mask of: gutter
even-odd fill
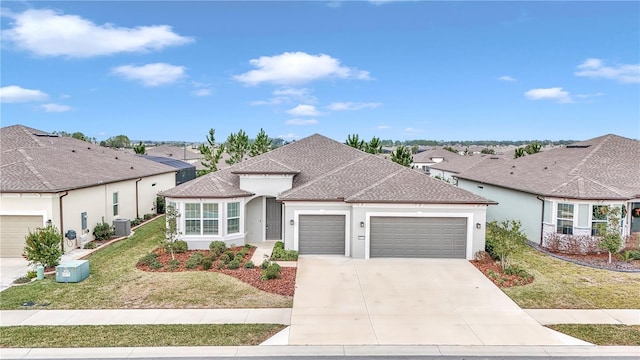
[[[68,191],[65,191],[64,195],[59,196],[59,204],[60,224],[60,231],[62,236],[61,243],[61,248],[63,255],[65,250],[64,247],[64,237],[65,239],[64,230],[64,223],[63,218],[64,220],[63,209],[63,205],[62,198],[68,195]]]
[[[135,183],[135,187],[136,187],[135,191],[136,195],[135,195],[136,213],[136,219],[140,218],[139,215],[139,195],[138,184],[142,179],[143,178],[138,178]]]
[[[536,198],[542,202],[541,221],[541,226],[540,224],[541,229],[540,240],[539,245],[542,246],[543,244],[544,224],[544,220],[545,204],[544,200],[540,198],[540,195],[536,195]]]

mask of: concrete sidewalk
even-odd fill
[[[174,357],[184,358],[197,357],[231,357],[276,356],[280,357],[293,356],[382,356],[388,355],[411,356],[478,356],[491,357],[502,356],[506,357],[513,356],[547,357],[568,356],[572,357],[581,356],[594,358],[615,357],[623,357],[636,359],[640,353],[640,347],[590,346],[437,346],[268,346],[188,347],[92,348],[28,348],[14,349],[0,348],[0,359],[43,359],[127,358],[128,359]]]
[[[524,309],[527,313],[542,325],[559,324],[612,324],[635,325],[640,325],[640,309]]]

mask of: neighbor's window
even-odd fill
[[[113,216],[117,216],[119,212],[118,210],[119,203],[118,196],[118,192],[114,192],[113,195]]]
[[[591,235],[594,236],[601,236],[605,235],[606,231],[607,223],[607,218],[608,206],[596,205],[592,205],[592,212]]]
[[[565,204],[559,203],[557,211],[557,233],[564,234],[573,234],[574,204]]]
[[[227,204],[227,233],[237,233],[240,231],[239,226],[240,206],[239,202],[234,202],[236,203],[231,203]]]
[[[200,203],[185,203],[185,235],[201,235],[201,220]]]
[[[219,231],[218,216],[218,203],[204,203],[203,206],[203,233],[209,235],[218,235]]]

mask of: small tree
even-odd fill
[[[373,137],[368,143],[364,143],[364,151],[371,154],[377,154],[382,153],[382,145],[380,139],[377,137]]]
[[[542,148],[541,144],[536,141],[534,141],[534,142],[527,145],[524,149],[524,150],[526,153],[531,155],[532,154],[538,153],[540,152]]]
[[[413,156],[410,149],[404,145],[400,145],[394,150],[391,155],[391,160],[403,166],[410,167],[413,162]]]
[[[25,238],[25,246],[23,256],[27,261],[28,259],[30,265],[41,265],[46,268],[53,267],[59,264],[62,254],[61,246],[62,236],[55,226],[50,225],[44,228],[39,228],[34,232],[29,231],[28,235]]]
[[[138,145],[134,145],[133,149],[135,153],[136,154],[145,155],[146,153],[146,148],[144,144],[140,141]]]
[[[222,144],[216,148],[215,139],[215,130],[211,128],[206,138],[208,144],[201,144],[199,148],[200,152],[203,156],[203,160],[201,160],[201,164],[205,167],[205,169],[197,171],[197,175],[201,176],[211,172],[214,172],[218,170],[217,165],[219,162],[225,149]]]
[[[261,127],[260,131],[251,145],[249,153],[250,156],[253,157],[267,152],[271,150],[272,144],[272,139],[271,141],[265,132]]]
[[[618,207],[607,206],[607,227],[602,238],[597,246],[609,252],[608,253],[608,262],[611,263],[612,259],[612,253],[615,253],[619,251],[622,244],[622,238],[620,230],[621,217],[621,209]]]
[[[351,147],[355,148],[359,150],[363,150],[365,146],[364,140],[360,139],[358,134],[349,134],[345,143],[347,145]]]
[[[173,259],[175,259],[175,251],[174,246],[179,239],[179,234],[177,226],[180,215],[174,206],[166,206],[166,210],[165,214],[166,218],[165,231],[165,237],[161,239],[161,243],[165,249],[169,250]]]
[[[526,148],[516,148],[514,154],[514,159],[522,157],[526,155],[527,153],[525,149]]]
[[[511,263],[512,256],[516,255],[522,252],[527,239],[521,228],[521,221],[513,220],[505,220],[501,222],[493,221],[487,224],[486,237],[486,247],[489,254],[498,259],[503,270],[509,267]]]

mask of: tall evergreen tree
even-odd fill
[[[252,157],[265,153],[271,150],[272,145],[272,141],[267,135],[262,127],[259,132],[251,146],[249,154]]]
[[[230,158],[226,160],[226,163],[230,165],[235,164],[241,162],[248,153],[250,149],[249,139],[245,132],[241,129],[237,134],[233,133],[228,136],[226,146],[226,151],[230,156]]]
[[[364,144],[364,151],[371,154],[377,154],[382,153],[382,145],[381,140],[377,137],[374,136],[369,142]]]
[[[207,144],[201,144],[199,148],[200,151],[203,156],[203,160],[201,160],[201,164],[206,168],[203,170],[198,170],[198,177],[208,173],[218,171],[217,165],[221,158],[224,151],[224,145],[222,144],[216,148],[215,139],[215,130],[211,128],[208,135],[206,136]]]
[[[358,134],[352,134],[354,135],[349,134],[345,143],[346,145],[350,146],[359,150],[363,150],[365,145],[364,140],[360,139]]]
[[[404,145],[400,145],[394,150],[391,155],[391,160],[399,164],[407,167],[411,167],[413,162],[413,156],[410,149]]]

